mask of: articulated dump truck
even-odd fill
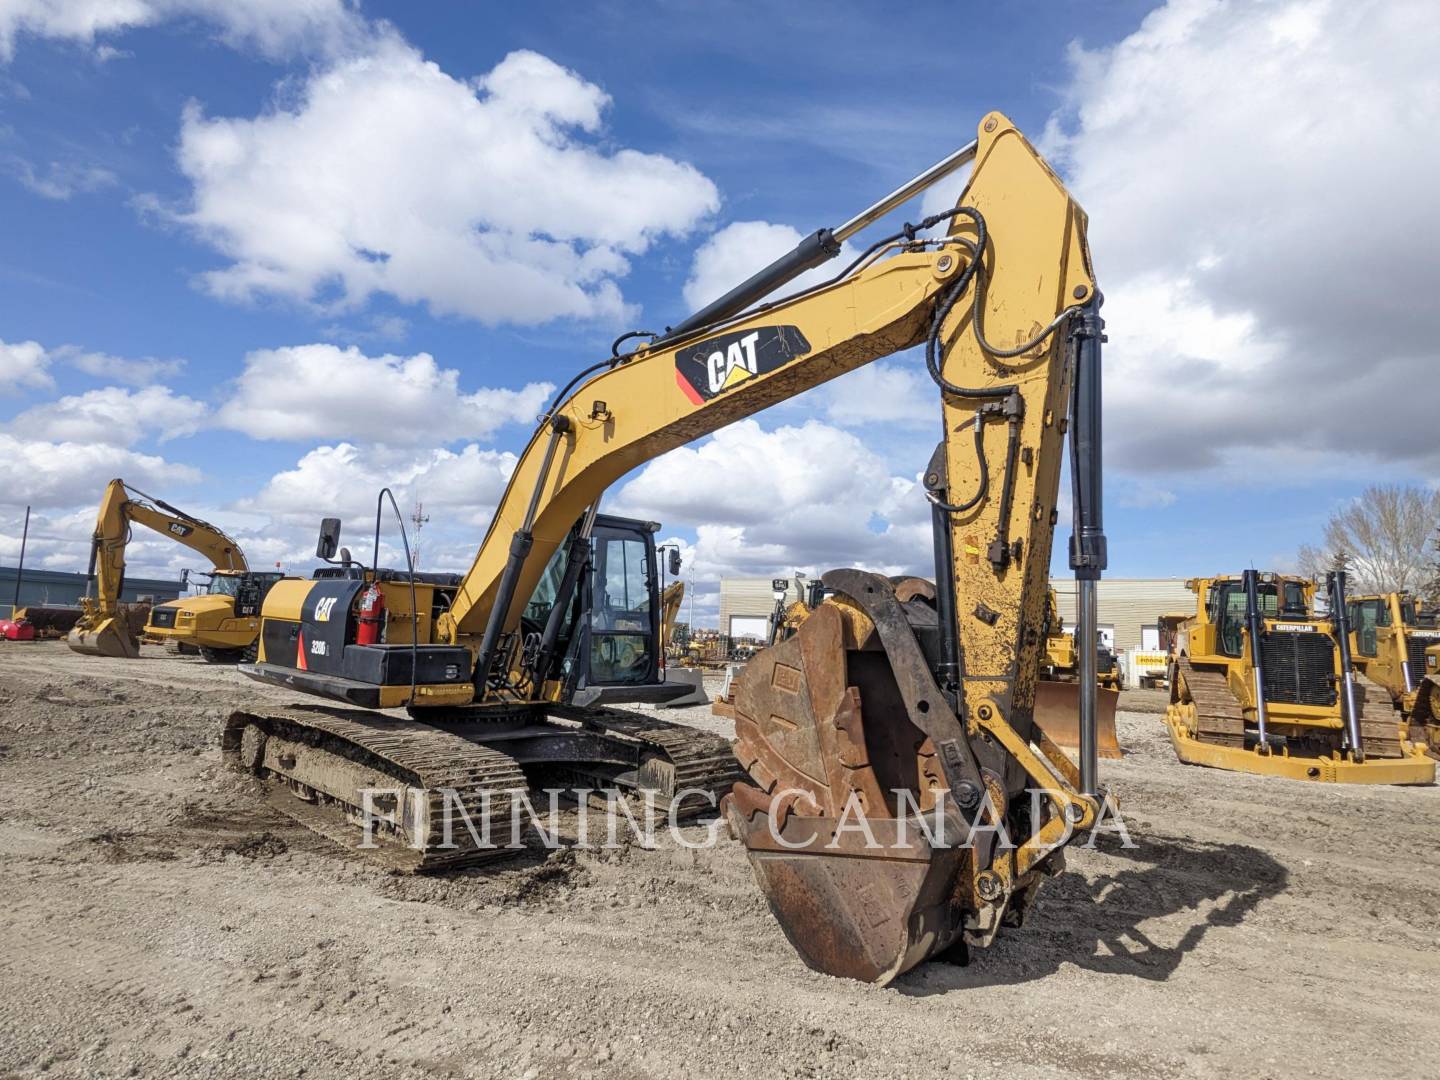
[[[330,836],[380,814],[379,847],[408,869],[435,870],[498,855],[474,835],[446,843],[445,809],[460,804],[479,826],[559,775],[676,805],[687,792],[721,797],[720,812],[746,852],[773,913],[806,964],[825,972],[884,984],[932,955],[990,945],[1002,928],[1020,925],[1069,843],[1101,819],[1094,679],[1077,683],[1078,761],[1066,756],[1034,721],[1061,460],[1070,439],[1074,521],[1069,556],[1079,594],[1077,649],[1096,654],[1095,585],[1106,564],[1100,481],[1100,296],[1086,243],[1086,214],[1006,117],[989,113],[974,141],[836,229],[822,229],[717,301],[643,344],[590,365],[557,396],[519,460],[469,571],[446,579],[342,561],[331,577],[276,583],[264,601],[258,658],[241,672],[312,697],[303,707],[241,709],[225,725],[222,748],[230,764],[260,779],[276,803]],[[690,691],[660,678],[661,619],[652,525],[597,515],[603,492],[638,465],[875,360],[921,346],[944,435],[914,496],[930,503],[935,579],[928,589],[853,568],[823,575],[823,600],[790,637],[755,656],[737,682],[734,743],[620,707]],[[842,242],[966,164],[974,167],[956,206],[876,241],[844,272],[798,294],[762,305],[768,295],[840,253]],[[323,527],[319,555],[336,556],[339,522]]]
[[[1358,679],[1353,666],[1344,572],[1327,574],[1328,618],[1314,616],[1315,583],[1305,579],[1248,570],[1239,575],[1187,581],[1197,598],[1196,614],[1181,627],[1173,647],[1170,702],[1165,719],[1177,757],[1190,764],[1310,781],[1385,784],[1431,784],[1435,779],[1435,764],[1414,741],[1383,691]]]

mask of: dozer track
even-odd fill
[[[368,711],[299,706],[263,714],[236,712],[225,722],[221,748],[227,764],[269,783],[271,804],[313,830],[351,848],[360,846],[368,790],[373,833],[366,855],[389,868],[410,872],[448,871],[512,854],[514,799],[533,790],[524,766],[543,766],[599,788],[654,791],[656,808],[667,812],[678,795],[677,818],[709,811],[742,774],[724,738],[645,716],[613,709],[591,710],[551,705],[526,706],[479,720],[452,712],[434,722],[381,715]],[[704,792],[708,798],[685,797],[687,790]]]
[[[1194,736],[1200,742],[1243,749],[1245,745],[1244,735],[1245,727],[1243,712],[1229,688],[1226,676],[1219,672],[1195,669],[1187,658],[1179,658],[1177,665],[1180,679],[1196,708],[1197,729]]]
[[[1196,709],[1197,730],[1193,738],[1200,742],[1243,749],[1245,726],[1243,711],[1229,688],[1226,676],[1219,672],[1195,669],[1187,658],[1178,660],[1180,676]],[[1356,679],[1356,697],[1361,719],[1361,735],[1367,757],[1400,758],[1404,756],[1398,721],[1382,715],[1382,704],[1389,713],[1389,698],[1381,688],[1362,677]]]
[[[1402,741],[1402,722],[1400,713],[1394,709],[1389,693],[1382,687],[1365,677],[1357,675],[1355,689],[1360,718],[1361,737],[1366,755],[1371,757],[1398,758],[1405,756]]]

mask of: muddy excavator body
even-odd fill
[[[355,584],[279,582],[265,599],[258,660],[242,673],[332,702],[230,718],[223,744],[232,764],[296,792],[310,809],[354,817],[365,792],[393,785],[386,814],[398,838],[414,828],[420,869],[444,866],[453,849],[434,842],[438,807],[502,802],[547,762],[636,791],[728,790],[722,812],[748,854],[773,913],[806,962],[819,970],[882,983],[948,948],[984,946],[1027,914],[1042,879],[1059,867],[1064,844],[1093,827],[1102,811],[1097,759],[1095,584],[1106,562],[1100,495],[1100,303],[1080,207],[1008,118],[990,112],[971,143],[834,230],[822,229],[732,291],[634,351],[592,365],[552,404],[518,462],[470,570],[435,590],[418,588],[413,572],[382,580],[373,563]],[[609,708],[643,686],[608,688],[579,678],[603,644],[608,670],[626,669],[631,650],[660,631],[653,550],[601,558],[596,513],[604,490],[638,465],[863,365],[918,345],[937,389],[943,437],[912,496],[931,505],[934,586],[841,569],[823,575],[824,599],[788,639],[755,656],[739,681],[734,752],[711,736]],[[1060,470],[1068,436],[1075,519],[1069,554],[1079,597],[1078,755],[1069,759],[1033,720]],[[843,241],[967,163],[974,166],[957,205],[874,243],[840,275],[780,301],[762,303],[771,293],[840,253]],[[322,530],[322,558],[335,555]]]

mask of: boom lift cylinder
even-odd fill
[[[1326,575],[1326,584],[1332,623],[1339,649],[1342,678],[1342,693],[1344,705],[1344,715],[1350,744],[1356,763],[1362,763],[1365,759],[1365,752],[1362,738],[1350,644],[1350,629],[1346,604],[1346,573],[1342,571],[1329,571]]]
[[[1098,737],[1096,675],[1098,647],[1097,583],[1109,560],[1103,522],[1101,351],[1104,323],[1098,312],[1103,299],[1098,295],[1078,314],[1072,338],[1076,359],[1071,428],[1074,523],[1068,559],[1077,583],[1077,622],[1076,645],[1079,655],[1080,700],[1079,760],[1081,792],[1091,796],[1098,793]]]
[[[1258,571],[1249,568],[1241,574],[1245,595],[1247,631],[1251,655],[1258,741],[1259,746],[1264,750],[1269,748],[1267,725],[1268,718],[1261,644],[1262,627],[1257,589]]]

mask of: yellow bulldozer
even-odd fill
[[[96,593],[81,600],[82,613],[67,638],[69,646],[77,652],[134,659],[139,656],[139,639],[126,618],[120,599],[125,574],[125,553],[135,522],[205,556],[213,565],[206,593],[152,606],[143,629],[145,635],[198,651],[210,662],[236,662],[252,652],[258,635],[260,606],[267,591],[283,574],[251,572],[237,543],[217,527],[114,479],[108,484],[102,498],[93,535],[88,574]]]
[[[1035,719],[1051,739],[1068,751],[1079,752],[1078,712],[1075,685],[1082,677],[1074,634],[1065,630],[1060,616],[1056,591],[1051,587],[1047,591],[1045,648],[1042,660],[1041,680],[1036,691]],[[1119,760],[1123,755],[1117,736],[1116,715],[1122,678],[1114,651],[1101,643],[1097,643],[1094,671],[1094,678],[1097,684],[1097,721],[1100,756]]]
[[[1353,671],[1343,570],[1327,574],[1328,619],[1314,616],[1315,583],[1307,579],[1246,569],[1242,574],[1190,580],[1186,585],[1197,595],[1197,612],[1178,631],[1171,660],[1171,702],[1164,717],[1177,757],[1190,764],[1311,781],[1386,784],[1428,784],[1434,781],[1435,765],[1413,741],[1387,701],[1370,696]]]
[[[419,871],[464,865],[506,853],[487,838],[524,793],[556,781],[648,795],[662,808],[723,798],[720,811],[749,858],[773,913],[805,962],[820,971],[883,983],[935,954],[989,945],[1003,926],[1019,926],[1068,842],[1087,833],[1101,814],[1093,680],[1078,685],[1081,750],[1077,766],[1035,725],[1033,714],[1061,461],[1068,430],[1075,487],[1070,563],[1078,578],[1080,649],[1095,651],[1095,584],[1106,563],[1100,500],[1100,300],[1086,242],[1086,215],[1007,117],[989,113],[974,141],[836,229],[822,229],[724,296],[645,344],[588,366],[557,396],[519,460],[470,569],[454,578],[349,563],[274,585],[263,606],[259,658],[242,673],[319,699],[307,706],[234,712],[221,734],[226,761],[261,780],[279,805],[328,834],[371,824],[377,857]],[[737,681],[735,743],[616,706],[664,699],[678,689],[659,681],[660,601],[652,524],[598,515],[602,493],[636,466],[870,362],[921,346],[945,436],[913,497],[930,502],[936,578],[928,593],[858,569],[823,574],[826,597],[790,638],[760,652]],[[967,163],[974,166],[956,206],[876,241],[835,277],[784,299],[762,303],[774,291],[839,254],[842,242]],[[316,553],[334,558],[340,523],[327,519]]]
[[[1425,744],[1432,757],[1440,757],[1440,637],[1440,611],[1423,611],[1415,598],[1405,591],[1352,597],[1347,602],[1353,660],[1359,672],[1386,694],[1406,725],[1412,741]]]

